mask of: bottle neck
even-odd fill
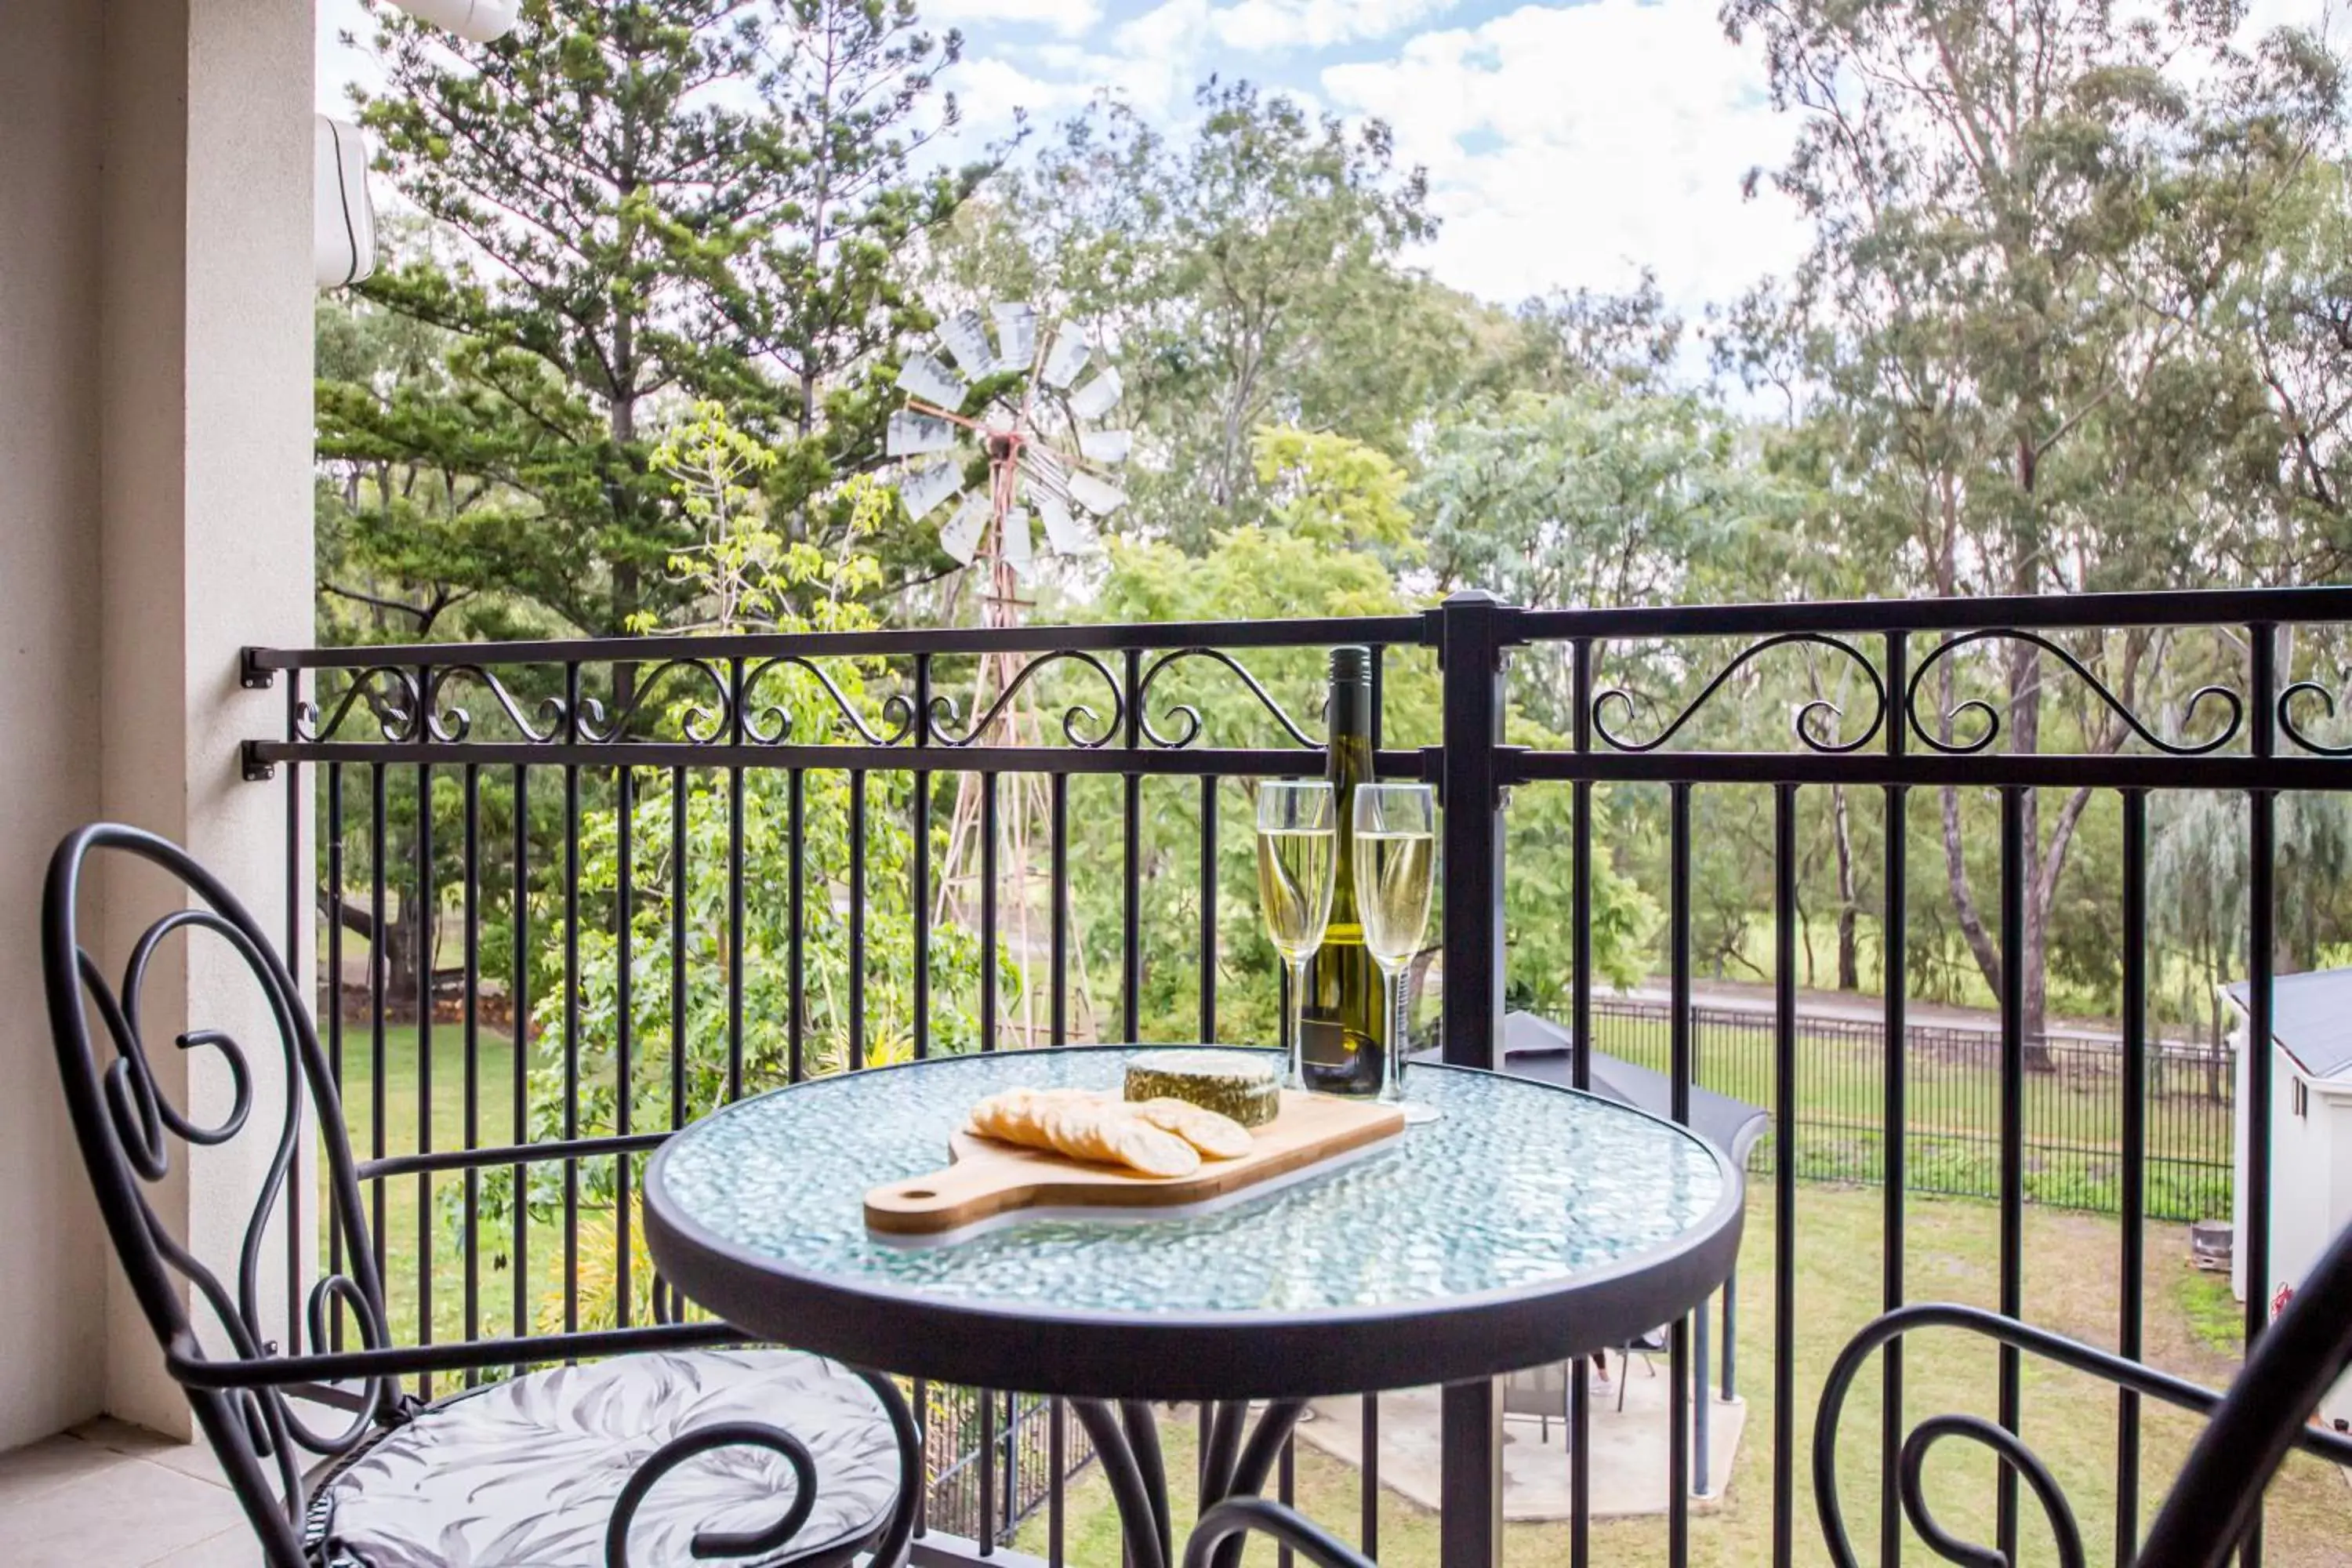
[[[1337,791],[1344,792],[1371,777],[1370,734],[1370,693],[1368,682],[1350,680],[1332,680],[1328,689],[1328,777]],[[1340,802],[1343,812],[1348,803]]]

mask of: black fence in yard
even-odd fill
[[[1093,1461],[1093,1449],[1082,1426],[1063,1403],[1036,1396],[956,1388],[927,1389],[922,1403],[930,1419],[925,1436],[930,1483],[923,1515],[926,1528],[988,1545],[1009,1539],[1026,1521],[1050,1504],[1058,1488]]]
[[[2124,1211],[2126,1058],[2119,1039],[2053,1031],[2025,1053],[2023,1150],[2024,1197],[2039,1205],[2114,1215]],[[2002,1037],[1997,1030],[1912,1024],[1904,1030],[1905,1155],[1899,1164],[1908,1192],[1991,1199],[2001,1196]],[[2235,1059],[2228,1047],[2151,1040],[2144,1054],[2145,1217],[2178,1221],[2231,1216]],[[1796,1040],[1796,1173],[1800,1179],[1876,1185],[1887,1179],[1887,1034],[1882,1022],[1798,1015]],[[1689,1013],[1695,1083],[1756,1104],[1772,1103],[1777,1024],[1769,1012],[1696,1005]],[[1657,1071],[1671,1070],[1673,1008],[1664,1002],[1595,999],[1591,1010],[1594,1049]],[[1750,1154],[1749,1172],[1761,1179],[1775,1173],[1779,1138],[1768,1133]]]

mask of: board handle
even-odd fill
[[[864,1194],[865,1219],[870,1228],[887,1232],[926,1232],[939,1230],[937,1216],[962,1209],[1003,1182],[1003,1172],[959,1163],[927,1173],[873,1187]]]

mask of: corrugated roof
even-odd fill
[[[2273,983],[2273,1030],[2274,1041],[2288,1052],[2306,1074],[2315,1079],[2352,1079],[2352,967],[2277,976]],[[2242,1014],[2250,1008],[2248,982],[2231,982],[2223,991]]]

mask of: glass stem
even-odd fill
[[[1305,985],[1308,962],[1297,962],[1289,965],[1290,984],[1288,988],[1289,1063],[1286,1087],[1302,1091],[1307,1089],[1303,1068],[1303,1018]]]
[[[1402,1084],[1406,1053],[1405,1001],[1402,971],[1381,966],[1381,973],[1389,1020],[1386,1067],[1380,1100],[1385,1102],[1401,1102],[1404,1098]]]

